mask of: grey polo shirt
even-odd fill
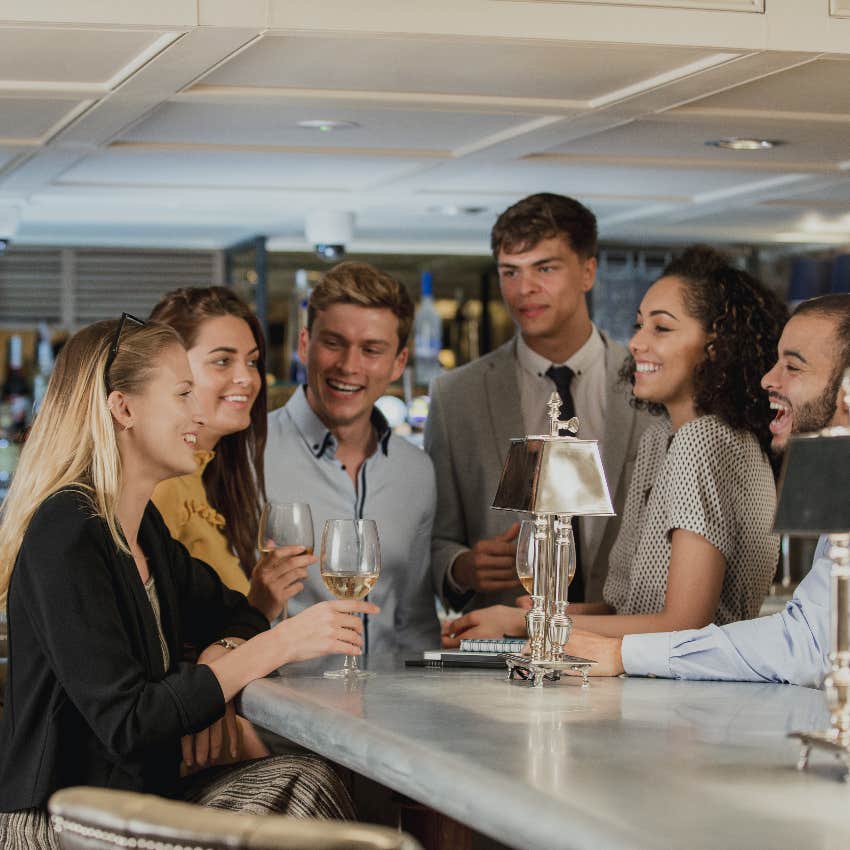
[[[271,413],[268,420],[268,439],[265,452],[265,474],[268,499],[280,502],[303,501],[311,505],[318,556],[323,525],[327,519],[348,518],[374,519],[378,526],[382,560],[381,576],[368,598],[381,608],[380,614],[366,618],[366,651],[412,651],[439,647],[439,632],[430,564],[430,541],[436,501],[435,476],[430,458],[422,451],[392,433],[380,412],[373,409],[372,422],[378,436],[376,451],[361,464],[356,487],[336,456],[337,441],[309,406],[304,388],[299,388],[285,406]],[[322,582],[317,564],[310,567],[304,590],[287,604],[291,615],[316,602],[334,598]]]

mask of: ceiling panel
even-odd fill
[[[66,172],[59,184],[79,183],[177,187],[186,186],[277,188],[304,188],[352,190],[362,189],[376,182],[401,177],[424,164],[410,159],[364,156],[330,156],[309,154],[284,154],[193,151],[165,151],[151,152],[114,150],[87,158]]]
[[[815,112],[850,115],[850,65],[845,61],[830,59],[821,59],[793,69],[778,73],[757,81],[738,86],[728,91],[692,102],[688,107],[724,109],[750,109],[757,110]]]
[[[535,192],[558,192],[573,195],[602,195],[614,200],[635,200],[644,199],[649,202],[684,201],[695,194],[739,186],[754,177],[740,170],[682,169],[647,168],[605,165],[571,164],[561,162],[529,160],[513,164],[510,168],[474,168],[464,175],[441,180],[439,173],[429,175],[432,191],[460,191],[471,195],[478,191],[486,192],[498,188],[500,192],[511,191],[521,196]]]
[[[493,114],[471,111],[427,111],[408,109],[386,109],[336,102],[325,102],[320,105],[300,99],[290,101],[256,102],[197,103],[181,102],[164,104],[123,136],[123,140],[165,142],[329,147],[437,149],[448,150],[475,142],[483,137],[512,128],[537,116],[529,114]],[[358,127],[336,132],[324,132],[298,127],[297,121],[325,119],[356,122]]]
[[[0,139],[38,139],[65,116],[79,106],[79,102],[69,100],[8,98],[0,97]]]
[[[380,91],[398,91],[588,100],[710,56],[712,52],[697,48],[569,43],[535,43],[424,38],[305,37],[270,36],[234,57],[204,79],[204,85],[218,85]]]
[[[832,208],[839,209],[845,209],[850,213],[850,177],[832,185],[823,186],[815,190],[787,196],[778,196],[770,201],[770,205],[787,205],[799,207],[807,205],[813,209],[828,209]]]
[[[61,82],[104,84],[139,55],[154,44],[163,33],[146,31],[68,29],[54,28],[34,29],[24,28],[0,28],[0,81]]]
[[[0,171],[22,152],[20,148],[12,147],[0,146]],[[2,196],[0,193],[0,205],[2,205]],[[0,184],[0,189],[2,189],[2,184]]]
[[[717,116],[710,118],[679,116],[674,112],[655,120],[641,120],[553,148],[548,153],[581,154],[633,157],[645,156],[675,158],[701,158],[712,164],[727,164],[732,168],[745,168],[769,163],[786,164],[811,162],[825,165],[850,159],[850,124],[831,124],[827,133],[822,124],[809,121],[785,121]],[[705,141],[730,137],[777,139],[786,143],[772,149],[761,151],[732,151],[706,146]]]

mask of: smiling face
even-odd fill
[[[192,392],[193,386],[192,374],[185,351],[181,345],[175,344],[163,350],[157,358],[151,376],[146,383],[143,392],[125,396],[131,416],[131,428],[123,433],[125,450],[132,450],[155,481],[193,472],[196,467],[194,451],[204,421]]]
[[[813,432],[839,422],[835,376],[838,351],[836,336],[837,325],[835,319],[814,313],[790,318],[784,329],[779,343],[777,364],[763,377],[762,386],[768,393],[770,406],[778,412],[770,425],[772,437],[771,448],[777,453],[782,452],[793,434]]]
[[[629,343],[629,348],[635,361],[634,394],[638,399],[664,405],[676,427],[694,416],[694,375],[696,368],[706,359],[705,349],[709,339],[700,322],[688,312],[683,296],[683,283],[678,277],[662,277],[649,288],[640,305],[634,334]]]
[[[399,350],[398,319],[390,309],[365,307],[347,303],[334,303],[316,314],[311,331],[302,330],[299,340],[299,356],[307,365],[308,383],[307,398],[312,408],[329,429],[369,422],[374,402],[384,394],[389,384],[401,376],[407,361],[407,348]]]
[[[593,286],[596,269],[596,258],[582,259],[569,245],[563,236],[542,240],[528,250],[518,253],[498,252],[497,263],[502,295],[508,309],[530,347],[535,348],[535,341],[549,341],[573,337],[580,344],[584,342],[591,326],[585,296]]]
[[[200,325],[188,357],[195,383],[195,394],[207,423],[201,434],[202,448],[213,448],[222,437],[249,428],[251,409],[259,393],[263,377],[258,372],[258,345],[246,320],[230,315],[208,318]]]

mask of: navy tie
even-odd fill
[[[575,374],[571,368],[565,366],[551,366],[545,373],[554,383],[561,401],[560,416],[561,421],[567,421],[576,415],[574,402],[570,391],[571,383]],[[576,555],[576,571],[569,588],[569,601],[574,602],[583,602],[585,597],[584,582],[580,553],[580,531],[577,517],[572,517],[572,526]]]

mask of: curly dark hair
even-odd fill
[[[173,326],[183,339],[187,349],[194,346],[202,322],[215,317],[232,316],[243,319],[249,325],[258,347],[257,366],[261,379],[259,393],[251,409],[249,427],[243,431],[221,437],[216,447],[216,455],[203,472],[204,489],[210,504],[225,517],[223,532],[248,577],[253,569],[261,503],[266,498],[263,459],[267,435],[266,354],[265,338],[259,321],[248,305],[231,290],[220,286],[179,289],[166,294],[153,309],[149,318]]]
[[[597,249],[597,221],[592,211],[573,198],[553,193],[538,193],[524,198],[501,213],[491,231],[491,250],[496,261],[502,250],[512,253],[520,253],[533,249],[541,240],[559,237],[565,239],[572,250],[583,260],[595,256]]]
[[[698,415],[715,414],[732,428],[751,431],[769,456],[770,438],[769,425],[772,415],[761,386],[761,379],[775,363],[778,341],[788,317],[787,309],[780,299],[751,274],[736,268],[721,254],[708,246],[698,245],[688,248],[665,268],[661,277],[676,277],[683,283],[683,298],[687,311],[699,321],[709,337],[705,347],[705,358],[694,372],[694,401]],[[653,413],[664,412],[663,406],[633,397],[632,404]],[[628,357],[620,376],[633,385],[635,366],[633,358]]]

